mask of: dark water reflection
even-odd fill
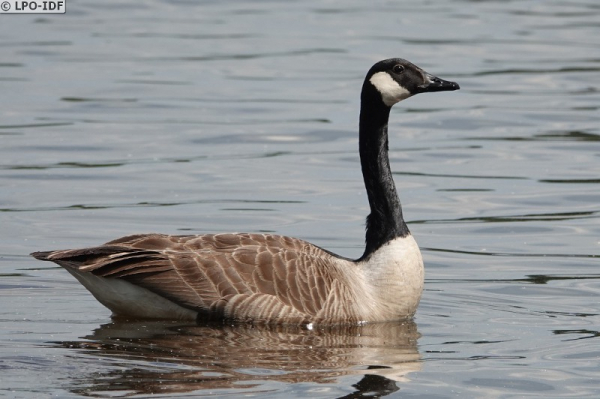
[[[71,377],[67,389],[74,393],[85,395],[163,394],[202,391],[216,393],[234,389],[239,395],[251,392],[268,392],[278,389],[274,383],[303,384],[308,393],[311,387],[316,389],[314,395],[324,394],[345,397],[382,396],[398,390],[403,382],[408,381],[407,374],[421,370],[420,356],[417,348],[418,331],[414,322],[370,324],[362,326],[306,329],[288,326],[210,325],[194,325],[165,322],[142,322],[116,321],[102,326],[81,340],[53,343],[73,351],[79,372]],[[353,376],[356,382],[347,387],[336,386],[342,376]]]

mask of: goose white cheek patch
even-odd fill
[[[399,84],[386,72],[377,72],[369,80],[372,85],[378,90],[382,97],[384,104],[390,107],[398,102],[410,97],[410,92]]]

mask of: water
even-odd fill
[[[21,398],[95,396],[164,396],[355,397],[374,395],[394,397],[597,397],[600,393],[600,289],[599,254],[600,142],[599,85],[600,7],[593,1],[529,1],[511,2],[224,2],[69,2],[66,15],[0,15],[0,353],[0,395]],[[422,248],[426,266],[426,289],[414,322],[396,323],[341,329],[260,328],[151,322],[112,323],[108,312],[64,270],[28,257],[31,251],[95,245],[137,231],[188,234],[233,231],[265,231],[301,237],[343,255],[357,257],[362,253],[363,221],[368,210],[357,157],[358,94],[363,76],[375,61],[393,56],[405,57],[438,76],[459,82],[461,91],[417,96],[394,107],[390,125],[391,162],[409,226]]]

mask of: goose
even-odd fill
[[[36,259],[55,262],[69,272],[118,318],[141,319],[216,320],[247,323],[314,325],[347,325],[400,320],[414,317],[424,287],[424,266],[420,251],[405,222],[389,163],[388,152],[388,123],[391,106],[418,93],[459,90],[459,84],[433,76],[407,60],[393,58],[378,62],[369,69],[362,86],[359,125],[359,155],[370,211],[366,221],[365,251],[357,260],[337,255],[301,239],[271,234],[245,233],[190,235],[144,234],[125,236],[99,246],[81,249],[35,252],[31,254]]]

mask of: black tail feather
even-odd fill
[[[39,260],[45,261],[49,261],[50,260],[49,257],[54,251],[37,251],[39,252],[34,252],[30,254],[30,255]]]
[[[117,246],[102,246],[98,247],[95,247],[71,250],[43,251],[31,253],[31,256],[39,260],[56,262],[61,261],[66,261],[82,263],[118,253],[129,253],[138,252],[141,250]]]

